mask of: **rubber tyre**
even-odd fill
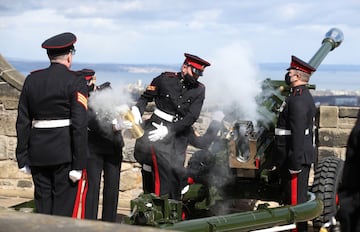
[[[324,208],[322,214],[318,217],[313,220],[313,227],[319,228],[325,223],[329,221],[331,217],[335,215],[338,208],[337,191],[339,184],[341,180],[344,163],[344,161],[336,157],[328,157],[320,160],[316,166],[314,176],[314,181],[311,190],[316,196],[317,198],[322,200],[324,204]]]

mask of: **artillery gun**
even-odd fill
[[[263,93],[271,91],[270,95],[258,96],[257,100],[262,106],[262,114],[267,116],[266,123],[238,120],[225,124],[221,131],[221,136],[213,142],[209,150],[195,152],[190,159],[187,167],[192,183],[188,185],[180,201],[171,200],[164,196],[159,197],[153,194],[143,194],[131,201],[131,214],[125,219],[125,223],[130,224],[154,226],[165,229],[185,231],[247,231],[277,226],[277,231],[294,228],[296,222],[313,220],[314,227],[319,227],[330,219],[336,211],[336,194],[343,163],[340,159],[332,158],[316,161],[314,184],[309,189],[309,201],[295,206],[281,205],[281,190],[279,177],[269,170],[273,154],[272,149],[274,138],[274,131],[279,108],[289,93],[289,89],[285,82],[267,79],[262,82]],[[337,29],[331,29],[325,36],[321,46],[308,63],[317,69],[328,53],[340,45],[343,39],[343,33]],[[259,205],[255,211],[233,212],[229,204],[233,204],[237,199],[253,199],[278,202],[280,206],[275,208],[268,208],[266,204]],[[315,89],[315,85],[307,85],[311,89]],[[325,186],[325,178],[329,184]]]

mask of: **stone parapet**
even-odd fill
[[[319,111],[319,115],[317,129],[317,140],[316,144],[318,153],[318,159],[330,156],[338,157],[345,160],[347,141],[350,133],[356,122],[359,111],[359,107],[328,106],[320,106]]]

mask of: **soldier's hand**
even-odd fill
[[[150,141],[154,142],[160,140],[161,140],[168,134],[168,130],[166,126],[163,125],[163,123],[159,124],[152,122],[152,124],[156,129],[149,132],[149,136],[148,137]]]
[[[82,170],[71,170],[69,173],[69,177],[74,183],[80,180],[82,175]]]
[[[126,120],[119,119],[115,119],[112,121],[113,127],[113,128],[115,131],[124,130],[132,128],[133,124],[130,121]]]
[[[25,174],[31,175],[31,170],[29,166],[27,165],[23,166],[25,167],[20,168],[20,171],[24,173]]]
[[[136,106],[132,106],[131,111],[134,117],[134,123],[139,124],[143,123],[142,122],[142,118],[138,107]]]

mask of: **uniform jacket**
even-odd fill
[[[85,79],[78,76],[64,65],[57,63],[52,63],[48,68],[30,73],[25,80],[19,101],[17,123],[16,121],[17,141],[16,155],[19,168],[25,167],[23,165],[36,166],[46,166],[67,163],[72,163],[72,168],[78,170],[85,168],[86,164],[86,159],[88,139],[87,134],[87,88]],[[52,128],[32,128],[32,120],[55,120],[58,119],[71,119],[71,126]]]
[[[194,84],[187,83],[182,76],[180,72],[176,73],[170,72],[165,72],[153,79],[151,83],[140,97],[138,101],[137,105],[142,115],[148,102],[155,101],[156,107],[161,110],[176,117],[175,121],[171,123],[165,123],[168,127],[170,137],[175,135],[175,140],[176,154],[184,155],[188,142],[189,134],[192,133],[191,127],[198,118],[200,114],[205,96],[205,87],[202,83],[198,82]]]
[[[106,116],[103,112],[96,112],[89,108],[88,115],[88,129],[89,145],[89,149],[90,149],[99,154],[107,154],[112,155],[116,154],[122,157],[122,148],[124,145],[123,139],[121,131],[114,132],[112,126],[111,119]]]
[[[277,157],[276,165],[279,166],[285,165],[292,170],[300,170],[302,164],[306,164],[310,165],[314,160],[313,131],[313,126],[316,109],[312,96],[305,85],[290,88],[290,93],[281,107],[277,123],[277,128],[289,130],[291,131],[291,135],[275,136],[275,152],[274,156]]]
[[[181,73],[164,72],[159,76],[153,79],[153,80],[139,99],[136,105],[139,109],[142,115],[148,102],[155,101],[156,107],[161,110],[177,117],[177,121],[172,124],[171,129],[173,133],[179,133],[190,127],[199,117],[205,96],[205,86],[199,82],[194,85],[189,84],[181,77]]]

